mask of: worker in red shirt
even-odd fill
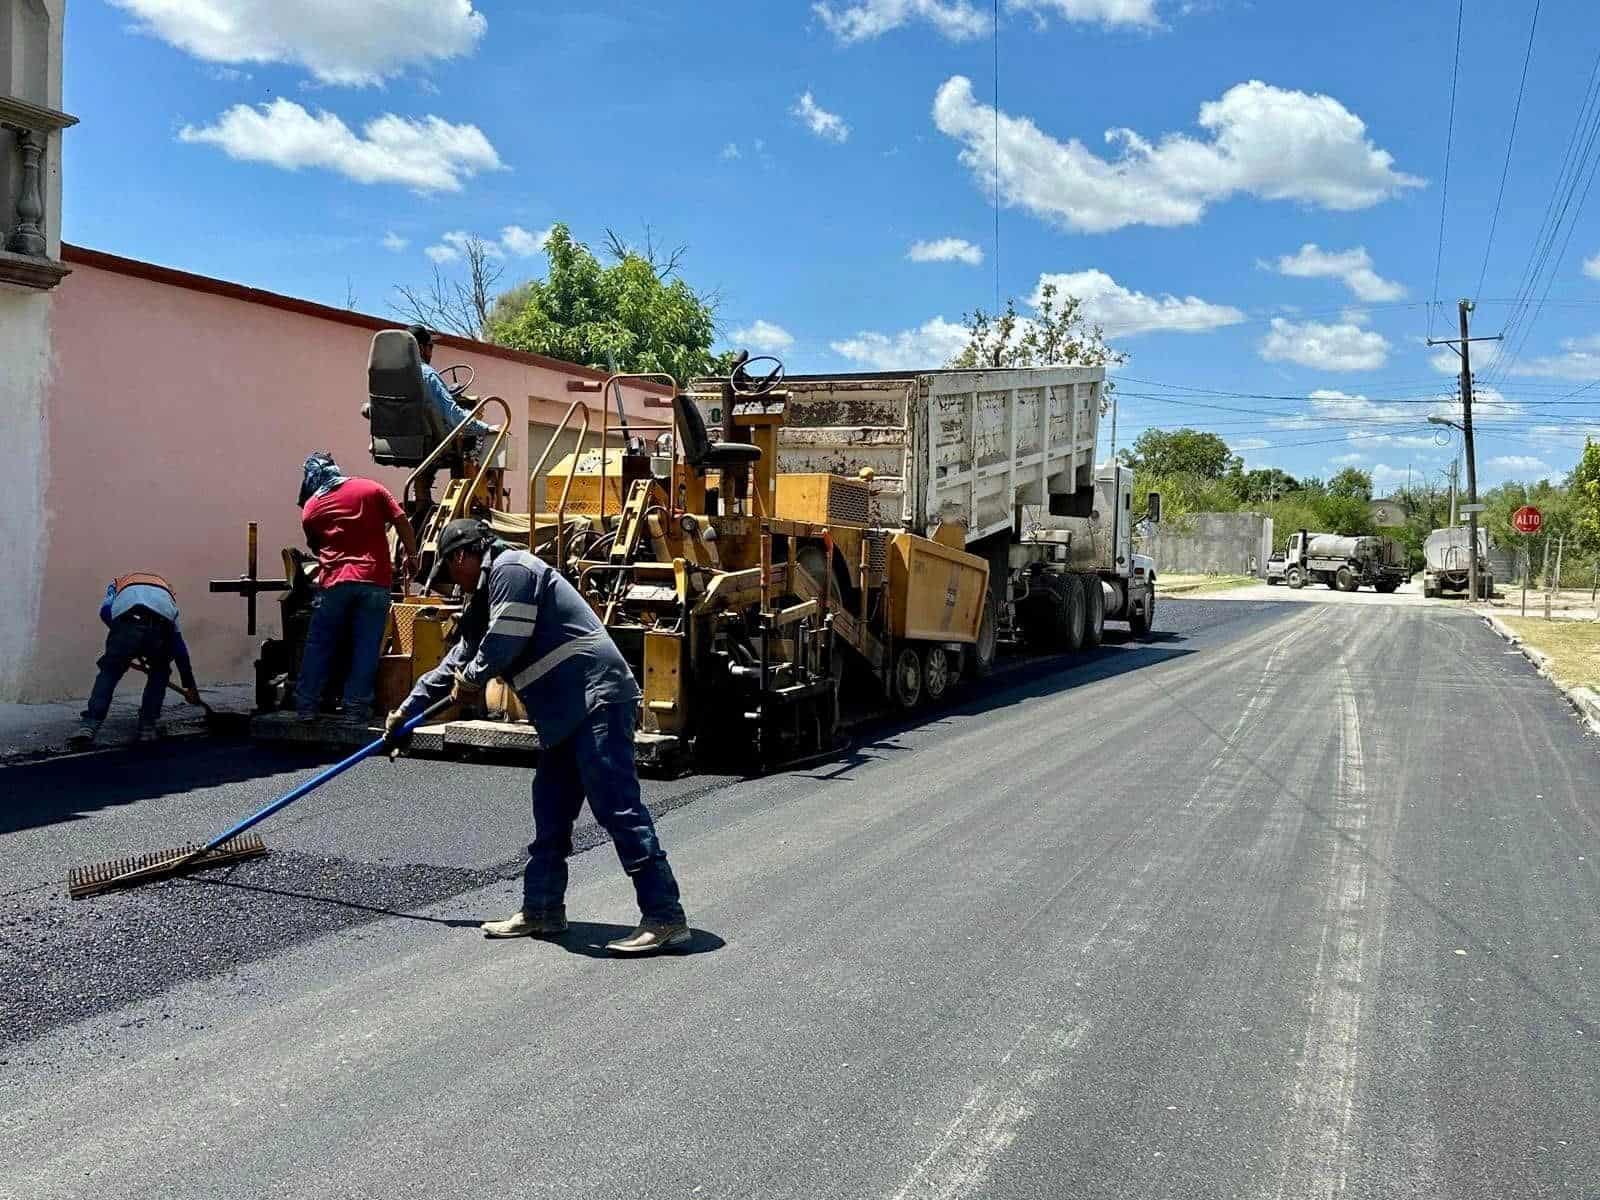
[[[377,481],[342,475],[330,452],[316,451],[306,459],[299,499],[307,544],[320,560],[319,589],[297,679],[296,704],[299,720],[315,721],[331,668],[347,646],[349,666],[343,692],[343,716],[347,722],[365,725],[370,719],[378,662],[387,625],[393,571],[387,530],[392,526],[405,553],[407,570],[414,570],[417,547],[414,529],[392,494]]]

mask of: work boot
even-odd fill
[[[504,920],[484,922],[480,927],[486,938],[499,939],[529,936],[540,937],[558,936],[568,931],[568,923],[563,909],[548,912],[531,914],[521,911]]]
[[[69,746],[78,747],[85,747],[91,745],[95,742],[100,726],[99,722],[85,720],[75,732],[69,736],[68,741]]]
[[[644,921],[629,935],[613,940],[605,948],[612,953],[623,955],[644,955],[687,945],[691,938],[691,932],[686,922],[654,922]]]
[[[137,726],[133,740],[137,743],[149,741],[157,741],[165,739],[167,731],[163,723],[155,722],[148,722],[140,721]]]

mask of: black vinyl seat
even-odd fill
[[[382,330],[373,335],[369,355],[369,398],[368,411],[371,456],[379,466],[418,467],[451,433],[427,397],[422,375],[420,350],[413,336],[405,330]]]
[[[684,462],[697,471],[737,469],[752,464],[761,457],[761,449],[753,444],[729,442],[711,442],[703,419],[696,405],[685,395],[680,393],[674,396],[673,405],[683,440]]]

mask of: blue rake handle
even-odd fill
[[[212,839],[193,853],[193,857],[198,857],[215,849],[230,839],[248,830],[267,818],[318,788],[383,748],[387,739],[379,738],[285,794]],[[408,736],[425,722],[455,703],[454,696],[446,696],[401,727],[398,737]]]

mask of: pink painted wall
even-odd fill
[[[82,262],[57,291],[53,317],[55,372],[47,403],[46,553],[38,631],[22,698],[44,700],[86,695],[105,636],[96,611],[111,576],[140,569],[163,573],[178,589],[183,628],[201,683],[249,680],[256,641],[278,630],[276,598],[262,597],[257,640],[246,636],[243,600],[207,591],[208,580],[238,575],[245,567],[247,521],[259,521],[261,574],[280,577],[280,548],[302,544],[296,500],[303,457],[314,448],[329,448],[347,472],[378,479],[398,494],[407,473],[372,464],[360,409],[366,398],[366,360],[375,320],[333,310],[291,311],[270,299],[240,298],[173,281]],[[526,509],[527,421],[557,422],[573,398],[566,381],[593,374],[474,343],[438,346],[434,365],[468,362],[476,369],[475,395],[502,395],[512,409],[514,507]],[[660,420],[660,408],[645,409],[643,392],[630,391],[624,405],[639,420]]]

